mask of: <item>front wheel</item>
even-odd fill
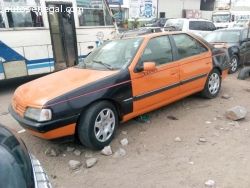
[[[235,73],[236,72],[238,68],[238,64],[239,64],[237,55],[233,55],[231,58],[231,62],[230,63],[231,67],[229,71],[229,74]]]
[[[107,101],[101,101],[94,104],[87,109],[81,116],[78,122],[78,130],[77,128],[79,138],[82,143],[86,146],[90,148],[97,149],[99,150],[102,149],[110,143],[113,138],[114,137],[116,128],[118,124],[118,117],[116,109],[113,104]]]
[[[205,86],[201,93],[201,96],[205,98],[210,99],[215,98],[218,94],[220,90],[221,84],[221,76],[218,70],[217,69],[213,69],[209,74],[206,81]]]

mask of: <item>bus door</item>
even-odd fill
[[[55,70],[59,70],[76,65],[78,62],[77,46],[76,33],[74,18],[73,12],[69,11],[72,9],[72,3],[62,2],[47,2],[46,5],[48,9],[48,18],[50,30],[52,44],[53,54],[54,58]]]

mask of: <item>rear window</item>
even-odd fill
[[[204,21],[190,21],[189,24],[189,30],[208,30],[207,27],[206,22]]]

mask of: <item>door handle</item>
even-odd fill
[[[177,74],[177,71],[170,71],[170,74],[173,75]]]

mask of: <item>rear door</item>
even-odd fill
[[[200,42],[191,36],[183,33],[179,34],[176,34],[172,35],[174,42],[175,40],[176,47],[178,51],[179,56],[180,74],[180,94],[189,94],[199,90],[203,89],[206,81],[207,76],[212,69],[213,66],[212,63],[211,51]]]

